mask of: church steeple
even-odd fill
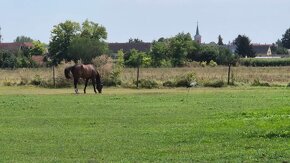
[[[194,40],[198,43],[200,44],[201,42],[201,35],[199,34],[199,30],[198,23],[197,21],[196,35],[194,36]]]
[[[197,22],[196,35],[200,35],[199,34],[198,22]]]

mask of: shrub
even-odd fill
[[[19,81],[18,85],[28,85],[29,83],[29,79],[26,77],[21,76],[20,83]]]
[[[200,61],[200,64],[202,67],[206,67],[207,63],[206,61],[202,61],[201,63]]]
[[[287,87],[290,88],[290,83],[288,83]]]
[[[214,61],[212,59],[209,63],[209,66],[212,67],[216,67],[217,65],[218,64]]]
[[[34,85],[38,86],[39,85],[42,83],[42,80],[39,75],[35,75],[33,79],[31,80],[31,84]]]
[[[13,86],[17,84],[18,83],[12,80],[5,79],[5,81],[3,83],[4,86]]]
[[[179,77],[178,76],[175,83],[176,85],[174,86],[179,87],[188,87],[192,85],[192,83],[196,82],[196,80],[195,73],[193,72],[191,72],[189,73]]]
[[[176,85],[177,84],[173,81],[167,81],[163,83],[163,86],[166,87],[175,87]]]
[[[120,79],[120,71],[116,71],[116,69],[114,72],[113,70],[108,78],[104,78],[103,80],[103,84],[106,86],[117,86],[122,84],[122,81]]]
[[[225,82],[222,80],[217,80],[215,81],[205,82],[204,85],[206,87],[215,87],[216,88],[225,86]]]
[[[64,79],[66,78],[62,77],[59,76],[55,78],[55,87],[52,79],[47,80],[43,80],[40,85],[41,87],[52,88],[56,87],[57,88],[62,88],[71,87],[72,83],[73,83],[72,80]]]
[[[109,78],[113,68],[113,62],[112,58],[106,55],[102,55],[98,57],[96,57],[96,58],[92,60],[93,64],[95,65],[97,70],[100,74],[103,80],[104,79]]]
[[[256,78],[252,84],[252,86],[261,86],[270,87],[270,84],[266,82],[261,82],[257,79]]]
[[[154,80],[146,79],[142,79],[140,80],[139,81],[139,87],[142,88],[147,88],[151,89],[154,88],[158,88],[158,83]],[[135,83],[136,85],[136,82]]]

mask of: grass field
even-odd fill
[[[247,87],[215,89],[201,88],[191,89],[188,93],[187,89],[161,89],[145,90],[105,88],[102,95],[93,95],[91,87],[87,89],[88,94],[72,95],[73,89],[47,89],[31,87],[0,87],[0,145],[0,162],[193,162],[274,162],[290,161],[290,89],[284,88],[269,88]]]

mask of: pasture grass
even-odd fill
[[[148,79],[155,80],[161,83],[172,80],[179,76],[194,72],[196,76],[198,83],[206,83],[212,81],[227,81],[227,67],[223,66],[218,66],[216,67],[194,67],[172,68],[141,68],[140,73],[140,79]],[[251,85],[255,80],[259,80],[261,82],[266,82],[272,85],[281,85],[285,86],[289,83],[290,75],[290,66],[276,67],[249,67],[239,66],[237,67],[232,67],[232,80],[239,85]],[[13,70],[5,69],[0,69],[0,85],[24,85],[29,84],[37,77],[45,81],[52,80],[52,68],[35,68],[33,69],[17,69]],[[129,84],[133,84],[134,81],[136,81],[136,69],[132,68],[125,68],[123,72],[120,75],[122,83]],[[62,64],[56,68],[56,77],[64,79],[64,75],[63,71],[65,67],[70,65]]]
[[[72,89],[47,89],[32,87],[0,87],[0,145],[0,162],[245,162],[275,162],[290,161],[290,89],[284,88],[263,88],[259,87],[243,88],[225,88],[219,89],[200,88],[188,90],[184,89],[162,89],[144,90],[109,88],[104,90],[104,95],[93,94],[91,88],[87,89],[88,94],[74,95]]]

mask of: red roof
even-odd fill
[[[33,44],[30,42],[26,42],[22,43],[0,43],[0,48],[10,48],[8,49],[12,48],[27,47],[33,47]]]

